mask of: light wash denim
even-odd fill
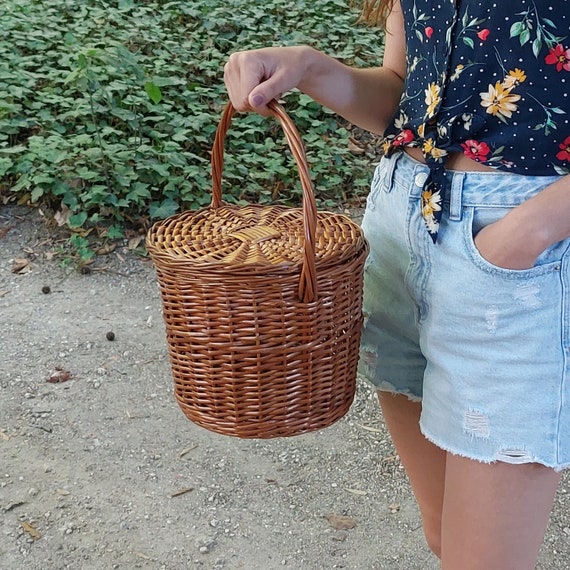
[[[560,178],[516,175],[505,172],[447,172],[452,185],[444,209],[437,245],[433,243],[422,222],[420,194],[428,169],[403,152],[382,160],[375,173],[362,226],[372,248],[365,268],[365,317],[359,373],[381,390],[403,394],[422,403],[420,427],[426,437],[444,450],[483,462],[502,461],[512,463],[537,462],[558,470],[570,466],[570,297],[569,240],[555,244],[541,255],[534,267],[527,270],[510,270],[492,265],[479,254],[472,238],[481,228],[501,218],[509,210]]]

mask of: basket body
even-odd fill
[[[346,414],[354,398],[362,319],[362,279],[368,245],[358,225],[342,215],[326,212],[315,213],[312,229],[307,230],[307,209],[255,205],[242,207],[221,204],[201,210],[185,212],[154,224],[147,235],[147,248],[155,266],[162,297],[164,317],[176,399],[187,418],[210,431],[242,438],[266,438],[290,436],[326,428]],[[312,252],[308,264],[305,248],[308,244]]]

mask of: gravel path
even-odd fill
[[[373,390],[361,381],[352,411],[337,424],[318,433],[277,440],[239,440],[207,432],[186,420],[174,401],[157,285],[150,262],[133,254],[126,244],[97,259],[88,275],[60,267],[66,255],[37,210],[0,206],[0,355],[0,566],[1,570],[128,569],[325,570],[339,568],[355,570],[435,570],[439,566],[426,548],[410,488],[385,430]],[[570,569],[570,480],[565,476],[558,497],[539,566],[542,570]]]

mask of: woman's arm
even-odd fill
[[[352,68],[312,48],[304,46],[269,48],[233,53],[226,65],[224,77],[231,101],[238,111],[254,111],[268,115],[267,103],[290,89],[297,88],[353,123],[371,132],[382,133],[395,110],[401,96],[406,68],[404,27],[400,6],[397,2],[388,21],[383,67],[360,69]]]

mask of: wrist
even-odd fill
[[[509,212],[504,219],[506,235],[518,243],[530,253],[537,256],[554,243],[558,241],[552,233],[550,225],[536,215],[532,208],[526,207],[524,203]]]
[[[354,87],[351,72],[351,68],[322,52],[309,46],[301,46],[297,55],[297,60],[302,68],[301,78],[298,84],[299,90],[308,95],[321,104],[342,115],[346,112],[353,102],[354,94]]]
[[[570,237],[570,176],[563,176],[557,181],[543,189],[533,197],[516,207],[506,216],[513,220],[513,228],[519,228],[517,236],[524,240],[532,249],[543,251],[554,244]]]

